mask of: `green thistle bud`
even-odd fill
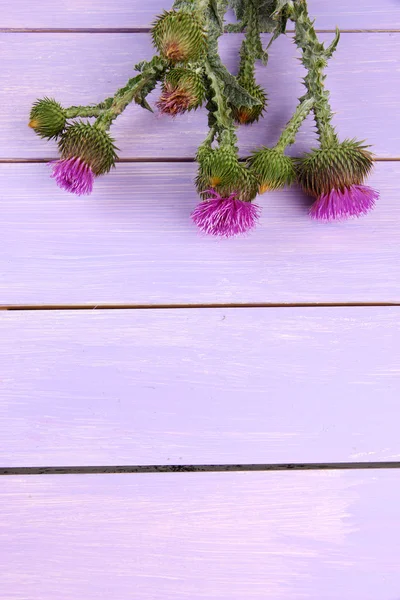
[[[197,190],[204,198],[211,197],[210,190],[215,190],[222,196],[228,196],[235,192],[239,195],[242,200],[247,201],[254,199],[257,194],[258,185],[256,177],[245,166],[239,162],[235,149],[229,146],[223,146],[216,149],[203,150],[201,156],[197,156],[199,163],[199,169],[196,181]]]
[[[115,161],[117,157],[113,140],[108,133],[99,128],[88,123],[80,122],[75,122],[66,128],[59,142],[59,148],[62,159],[68,159],[78,157],[90,167],[96,176],[109,172],[111,168],[115,166]]]
[[[293,160],[277,149],[262,148],[253,154],[248,163],[250,169],[257,178],[259,186],[259,193],[262,194],[267,191],[281,189],[286,185],[290,185],[295,181],[296,174]]]
[[[168,114],[173,116],[198,108],[204,100],[206,91],[204,81],[202,74],[187,68],[182,68],[178,67],[172,69],[166,76],[162,86],[162,92],[157,104],[158,107],[163,114]]]
[[[373,154],[367,150],[365,146],[355,140],[345,140],[344,142],[325,148],[321,148],[314,150],[298,161],[297,168],[297,179],[307,194],[318,197],[324,194],[328,194],[333,190],[343,190],[354,185],[361,185],[372,170],[373,164]]]
[[[254,83],[247,85],[239,80],[238,83],[252,96],[258,100],[261,103],[250,107],[246,106],[231,106],[232,114],[237,124],[250,124],[259,120],[266,108],[267,102],[267,97],[265,92],[262,87]]]
[[[31,110],[29,126],[41,137],[50,139],[57,138],[64,129],[66,124],[66,119],[65,112],[61,105],[53,99],[48,98],[46,97],[35,102]]]
[[[202,182],[207,187],[217,188],[219,186],[229,185],[235,179],[240,166],[235,148],[231,146],[221,146],[215,149],[210,149],[204,152],[201,158],[198,155],[198,160],[200,164],[199,174],[201,172]]]
[[[153,25],[152,32],[153,43],[163,56],[172,62],[184,62],[197,60],[204,54],[206,46],[206,40],[205,33],[195,14],[191,14],[179,11],[165,11],[156,21]]]

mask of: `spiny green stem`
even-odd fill
[[[275,148],[283,153],[287,147],[291,145],[295,142],[296,136],[303,122],[313,108],[315,102],[314,98],[307,95],[302,99],[297,107],[295,112],[287,124],[281,135]]]
[[[209,62],[205,61],[205,71],[211,87],[212,97],[207,105],[213,117],[211,124],[217,130],[220,143],[229,144],[235,144],[236,140],[235,127],[232,115],[224,94],[223,86],[211,67]]]
[[[317,129],[320,141],[322,147],[328,147],[338,142],[337,135],[331,123],[333,115],[329,102],[329,93],[325,88],[324,84],[326,77],[324,70],[330,57],[335,49],[339,38],[338,33],[330,48],[325,49],[324,44],[319,41],[313,23],[309,17],[306,0],[294,0],[291,4],[289,12],[290,19],[295,23],[295,41],[297,45],[302,51],[302,61],[308,72],[304,81],[309,95],[314,97],[315,101],[314,108],[314,112]]]
[[[240,62],[238,76],[238,80],[243,83],[251,84],[255,82],[255,60],[262,57],[262,48],[258,24],[257,14],[252,2],[250,0],[247,5],[245,20],[246,18],[246,33],[240,51]]]
[[[112,100],[111,106],[100,115],[96,122],[96,127],[105,130],[109,129],[111,124],[125,109],[133,100],[142,106],[147,108],[146,97],[155,87],[157,83],[161,80],[169,65],[165,60],[156,55],[147,63],[142,63],[141,68],[142,72],[138,75],[130,79],[124,87],[118,90]]]
[[[109,109],[113,102],[114,98],[112,97],[106,99],[102,102],[96,105],[80,106],[72,106],[65,109],[65,114],[68,119],[79,117],[87,118],[94,117],[99,117],[104,111]]]

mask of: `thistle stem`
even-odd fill
[[[67,118],[84,117],[82,118],[98,117],[106,110],[110,108],[115,98],[111,97],[106,99],[102,102],[96,105],[80,106],[72,106],[65,109],[65,114]]]
[[[315,98],[307,96],[303,97],[298,105],[294,114],[285,127],[275,147],[275,149],[283,153],[287,147],[291,145],[295,142],[296,136],[303,122],[313,108],[315,102]]]
[[[238,80],[243,84],[247,83],[251,85],[255,83],[255,61],[257,58],[261,58],[263,51],[261,43],[257,15],[252,2],[248,2],[245,15],[246,25],[246,31],[245,38],[242,43],[240,51],[240,62],[238,76]]]
[[[111,106],[100,115],[96,122],[96,127],[104,130],[108,130],[112,123],[126,108],[132,101],[134,101],[144,107],[149,108],[146,102],[146,97],[155,87],[158,82],[163,76],[168,67],[168,62],[156,55],[148,62],[142,63],[141,68],[142,72],[138,75],[130,79],[125,86],[117,91],[112,100]]]
[[[289,12],[289,16],[295,24],[295,41],[297,45],[302,51],[302,62],[308,72],[304,82],[307,88],[309,97],[315,98],[314,107],[314,113],[319,139],[322,147],[329,147],[338,142],[338,138],[334,128],[331,123],[333,116],[329,101],[330,94],[326,89],[324,84],[326,77],[324,71],[328,60],[332,55],[339,40],[339,34],[338,32],[332,45],[327,49],[324,46],[318,39],[313,23],[309,17],[306,0],[294,0],[291,4]]]

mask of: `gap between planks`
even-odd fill
[[[0,28],[0,33],[62,33],[82,33],[97,34],[95,33],[105,34],[109,33],[114,34],[124,34],[128,33],[137,34],[147,34],[151,32],[151,27],[139,27],[137,28]],[[358,33],[362,34],[367,33],[400,33],[400,29],[340,29],[340,33],[344,34],[351,33]],[[330,33],[334,34],[337,30],[333,29],[317,29],[315,33]],[[293,34],[294,30],[286,30],[286,34]],[[229,35],[236,34],[234,32],[224,32],[231,34]]]
[[[85,311],[100,310],[143,310],[188,309],[217,309],[221,308],[225,309],[250,308],[343,308],[355,307],[357,308],[370,307],[395,307],[400,306],[400,302],[374,302],[368,303],[356,302],[342,303],[338,302],[328,303],[314,303],[220,303],[198,304],[155,304],[151,305],[131,304],[111,304],[101,303],[97,304],[67,305],[60,304],[38,305],[0,305],[0,311],[35,311],[80,310]]]
[[[400,461],[384,461],[378,462],[319,463],[265,464],[250,464],[192,465],[172,465],[94,466],[48,467],[0,467],[0,476],[19,475],[60,475],[115,474],[143,474],[166,473],[189,473],[232,472],[265,472],[288,471],[319,471],[396,469],[400,469]]]
[[[116,163],[151,163],[195,163],[196,159],[193,157],[133,157],[129,158],[120,158],[116,160]],[[57,160],[58,157],[50,157],[46,158],[0,158],[0,164],[45,164]],[[383,158],[376,157],[373,162],[400,162],[400,157],[381,157]],[[245,162],[248,158],[244,157],[239,159],[241,162]],[[292,157],[295,159],[300,157]]]

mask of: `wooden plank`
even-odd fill
[[[154,0],[148,3],[143,3],[138,0],[115,0],[112,4],[105,0],[58,0],[57,4],[49,0],[41,0],[40,4],[34,4],[29,0],[2,0],[3,10],[1,27],[6,28],[103,28],[148,27],[153,21],[155,16],[165,8],[172,6],[172,1]],[[374,0],[354,0],[350,3],[346,0],[336,0],[333,5],[325,0],[308,0],[310,11],[317,19],[317,27],[325,29],[332,29],[337,26],[346,29],[376,28],[385,29],[400,28],[400,8],[397,0],[381,0],[378,5]]]
[[[27,126],[30,107],[37,97],[45,95],[57,97],[64,105],[96,103],[115,92],[132,74],[132,65],[139,60],[149,58],[153,53],[149,36],[144,34],[0,34],[0,39],[3,70],[3,84],[0,88],[0,158],[34,158],[56,156],[56,144],[42,141]],[[398,91],[400,87],[400,34],[377,33],[373,34],[353,34],[343,34],[340,46],[328,70],[328,84],[332,91],[332,104],[337,113],[335,122],[342,137],[357,137],[372,144],[374,152],[381,157],[400,157],[400,128],[395,126],[398,121]],[[168,117],[161,117],[132,105],[118,120],[112,131],[117,141],[121,157],[193,157],[198,146],[205,137],[207,116],[203,109],[173,120]],[[268,91],[270,98],[269,110],[261,126],[241,128],[239,137],[241,152],[244,157],[259,144],[275,144],[282,128],[293,112],[298,98],[304,91],[301,81],[304,72],[298,60],[298,55],[291,39],[282,37],[272,48],[268,69],[260,67],[260,82]],[[304,126],[292,151],[295,155],[303,153],[315,144],[315,130],[311,116]],[[221,47],[224,62],[234,71],[241,35],[224,36]],[[150,99],[153,104],[159,94],[156,90]],[[333,36],[326,33],[323,38],[327,40]]]
[[[400,460],[400,442],[398,434],[398,403],[400,388],[400,307],[356,308],[181,309],[157,310],[2,312],[0,318],[0,356],[2,367],[0,418],[0,467],[37,466],[105,465],[302,463]]]
[[[316,600],[385,600],[398,597],[399,584],[400,478],[397,471],[376,472],[196,474],[17,477],[0,479],[0,555],[2,594],[9,600],[79,600],[106,600],[111,597],[150,600],[157,598],[239,600],[290,600],[295,597]]]
[[[127,304],[131,305],[237,303],[365,303],[400,302],[399,232],[400,224],[400,205],[398,201],[399,162],[378,163],[370,183],[382,192],[376,210],[363,219],[330,225],[312,222],[307,213],[310,201],[297,189],[264,195],[258,201],[263,209],[260,225],[252,234],[244,238],[221,240],[199,234],[189,217],[198,200],[193,185],[195,166],[188,164],[119,164],[114,172],[98,180],[94,194],[89,198],[72,196],[58,188],[49,176],[50,168],[43,164],[4,164],[0,166],[2,214],[0,224],[2,247],[0,262],[0,304],[4,306],[53,304],[60,305]]]

